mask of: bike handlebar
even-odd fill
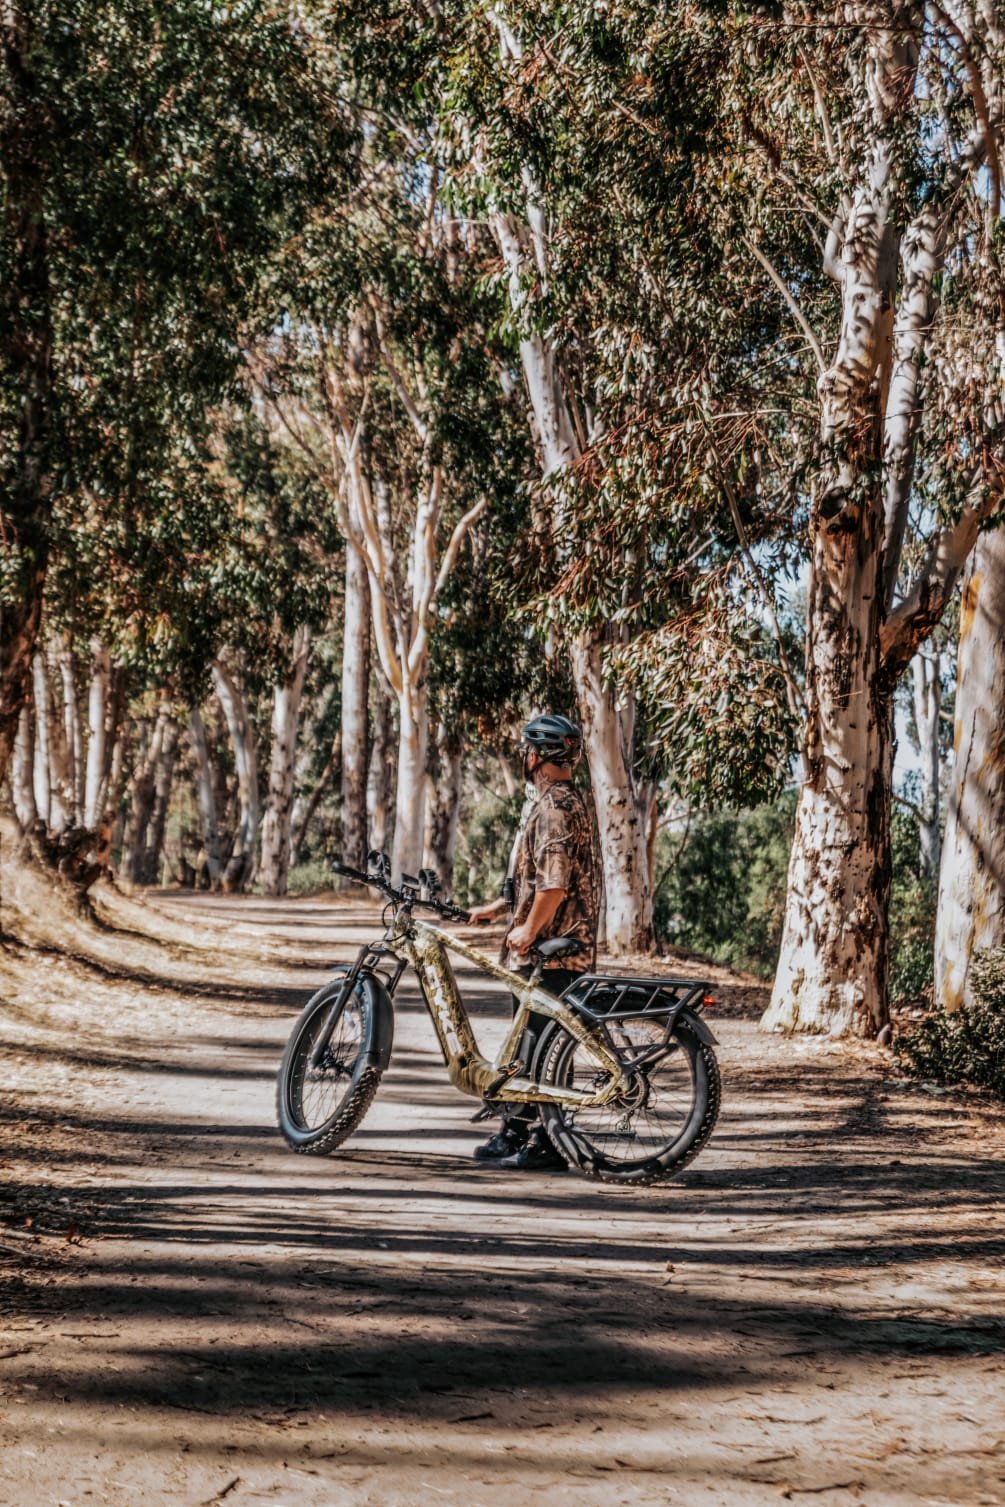
[[[463,923],[470,922],[470,913],[447,902],[433,898],[423,899],[409,887],[395,888],[380,875],[366,873],[336,861],[332,866],[335,872],[356,882],[378,889],[395,902],[422,906],[433,911],[443,917]]]

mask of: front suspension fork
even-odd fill
[[[354,963],[347,970],[341,987],[318,1038],[311,1051],[309,1058],[309,1068],[314,1071],[319,1070],[333,1034],[361,974],[373,970],[377,959],[384,955],[384,950],[367,945],[362,948]],[[397,984],[406,965],[406,959],[395,958],[396,968],[387,982],[388,993],[393,997]]]

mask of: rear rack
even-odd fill
[[[704,998],[710,992],[707,981],[683,978],[627,977],[623,975],[586,974],[577,978],[566,988],[561,997],[581,1012],[593,1018],[618,1019],[649,1012],[676,1014],[685,1007],[700,1013]]]

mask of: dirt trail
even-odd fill
[[[274,1132],[274,1071],[295,1010],[319,980],[324,949],[343,959],[374,921],[367,905],[172,897],[169,913],[259,922],[264,938],[301,948],[305,967],[235,970],[227,986],[131,985],[124,942],[124,976],[103,978],[56,959],[26,960],[0,1011],[3,1082],[0,1219],[0,1505],[151,1503],[343,1507],[547,1502],[549,1507],[798,1503],[957,1507],[1005,1503],[1005,1321],[1003,1317],[1005,1142],[1002,1115],[976,1098],[904,1084],[882,1054],[763,1037],[755,1030],[756,1000],[729,988],[712,1020],[720,1040],[726,1104],[715,1137],[695,1164],[663,1189],[620,1192],[572,1177],[492,1173],[469,1159],[482,1130],[467,1123],[473,1106],[450,1090],[414,989],[403,990],[394,1061],[362,1129],[336,1159],[293,1158]],[[491,1041],[507,1013],[502,993],[480,985],[478,1015]]]

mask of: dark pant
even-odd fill
[[[508,1103],[502,1105],[503,1120],[505,1124],[521,1128],[537,1123],[539,1116],[537,1104]],[[540,985],[546,992],[560,996],[576,978],[581,976],[583,970],[549,969],[542,974]],[[539,1036],[549,1022],[549,1017],[532,1013],[521,1043],[520,1054],[529,1068]],[[534,968],[528,965],[513,970],[528,979]],[[513,1011],[515,1015],[518,1006],[518,1001],[513,996]]]

